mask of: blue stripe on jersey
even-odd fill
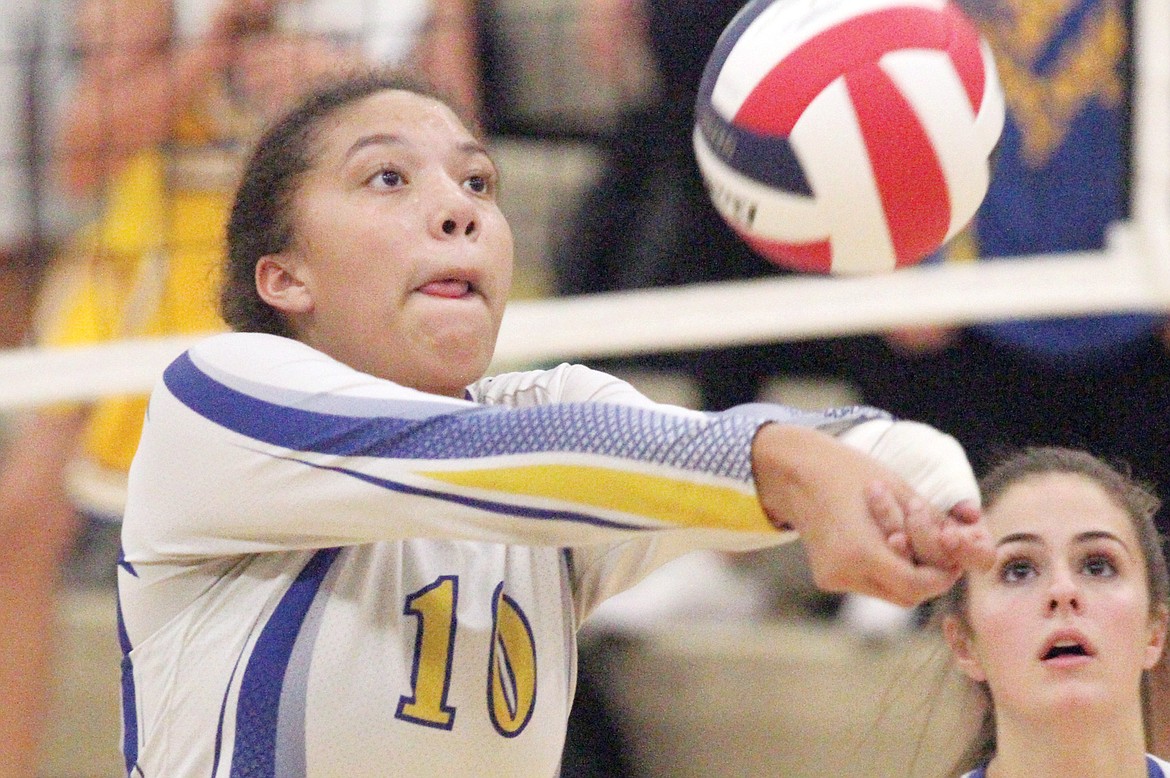
[[[124,550],[120,548],[116,564],[116,568],[121,568],[134,577],[138,577],[138,575],[132,564],[125,559]]]
[[[751,482],[749,448],[761,420],[733,413],[713,414],[699,419],[629,406],[599,403],[565,403],[523,408],[478,407],[418,420],[389,415],[357,417],[311,411],[271,402],[231,388],[204,372],[184,353],[165,370],[164,381],[171,393],[190,409],[214,423],[266,443],[300,451],[339,455],[431,460],[457,459],[544,452],[584,453],[616,456],[637,461],[661,464]],[[388,415],[404,407],[415,414],[419,403],[386,401],[381,408]],[[726,428],[721,434],[703,434],[712,424]]]
[[[123,723],[123,755],[128,776],[133,770],[137,762],[137,722],[136,697],[133,673],[133,666],[130,656],[132,647],[125,624],[119,596],[116,601],[116,618],[117,632],[122,654],[120,667],[121,673],[121,699]]]
[[[263,399],[276,404],[313,410],[317,412],[342,416],[363,417],[384,415],[387,401],[383,398],[315,391],[309,392],[254,381],[228,372],[199,359],[197,355],[192,357],[192,362],[211,379],[246,395]],[[459,401],[419,393],[409,404],[399,403],[395,409],[395,415],[401,418],[421,419],[449,412],[460,407]],[[464,401],[472,400],[465,391]]]
[[[336,547],[317,551],[291,585],[267,622],[256,642],[242,678],[236,714],[236,727],[231,774],[232,778],[276,778],[277,732],[280,709],[279,704],[289,662],[303,623],[326,575],[340,550]]]
[[[242,649],[236,659],[224,690],[218,718],[214,748],[214,757],[210,775],[214,778],[217,774],[222,751],[223,732],[228,703],[236,674],[244,654]]]

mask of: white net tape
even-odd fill
[[[1146,0],[1137,4],[1133,206],[1133,220],[1114,226],[1106,251],[905,269],[888,275],[859,278],[793,277],[590,296],[513,302],[504,318],[493,371],[549,362],[861,333],[908,325],[944,324],[1123,311],[1170,311],[1170,0]],[[189,338],[126,341],[90,347],[0,350],[0,411],[64,401],[85,401],[112,394],[147,392],[166,364],[192,342]]]
[[[500,370],[545,362],[859,333],[906,325],[963,323],[1001,319],[1130,310],[1170,310],[1170,277],[1132,244],[1126,250],[909,269],[873,278],[784,278],[512,303],[504,319],[493,369]],[[168,362],[192,342],[189,337],[150,340],[130,340],[95,346],[55,349],[21,349],[0,353],[0,410],[61,401],[83,401],[110,394],[146,392]],[[1170,230],[1163,224],[1161,258],[1170,257]],[[1130,229],[1119,229],[1115,234],[1132,237]]]

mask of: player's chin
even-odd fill
[[[458,360],[451,365],[450,372],[454,380],[459,386],[460,390],[484,377],[488,370],[491,360],[491,353],[484,355],[479,355]]]
[[[491,362],[494,353],[495,331],[490,332],[480,331],[465,333],[462,337],[454,338],[439,345],[432,353],[432,368],[437,374],[447,377],[449,381],[463,387],[475,382],[484,376]]]

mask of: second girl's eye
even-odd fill
[[[1115,566],[1110,558],[1104,555],[1096,554],[1086,558],[1082,564],[1082,569],[1085,574],[1096,577],[1111,577],[1116,575],[1117,571]]]
[[[1012,559],[1007,562],[1001,567],[999,575],[1000,579],[1007,583],[1014,583],[1029,579],[1036,575],[1036,569],[1032,562],[1026,559]]]

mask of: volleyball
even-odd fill
[[[779,266],[804,272],[854,274],[885,272],[917,263],[938,250],[969,223],[986,194],[990,177],[990,158],[1004,126],[1004,99],[990,47],[964,13],[947,0],[751,0],[723,31],[705,67],[697,100],[694,139],[695,156],[715,206],[730,226],[757,252]]]

